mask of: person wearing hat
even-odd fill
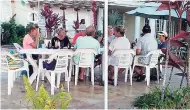
[[[161,43],[159,44],[158,45],[158,49],[166,49],[167,47],[167,42],[166,41],[168,36],[167,32],[163,31],[162,31],[158,33],[158,37]]]
[[[86,36],[86,26],[83,24],[81,24],[77,30],[80,32],[76,34],[75,35],[72,41],[72,45],[75,45],[78,37],[82,36]]]
[[[60,48],[62,48],[67,47],[71,45],[68,37],[66,34],[66,32],[67,32],[65,28],[59,28],[57,31],[57,37],[52,38],[52,42],[51,40],[52,44],[52,46],[55,47],[56,46],[55,43],[57,41],[61,42],[60,43]]]
[[[151,35],[151,30],[149,25],[145,25],[142,30],[143,34],[143,36],[138,39],[137,44],[136,53],[137,55],[141,55],[144,56],[150,52],[150,51],[155,50],[159,47],[158,46],[156,39],[155,40],[154,36]],[[135,72],[137,75],[137,82],[140,82],[144,80],[145,78],[144,72],[144,68],[137,66],[135,68]],[[150,60],[146,57],[139,57],[138,60],[139,63],[141,64],[145,64]]]

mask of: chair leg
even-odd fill
[[[53,72],[51,72],[51,95],[54,95],[54,91],[55,83],[55,73]]]
[[[86,68],[86,73],[85,71],[87,78],[89,75],[89,68]]]
[[[94,85],[94,67],[91,67],[91,80],[93,87]]]
[[[150,69],[147,65],[146,68],[146,74],[147,86],[149,86],[150,82]]]
[[[71,73],[73,68],[72,67],[72,63],[69,67],[68,78],[70,83],[71,79],[71,76],[72,78]]]
[[[132,73],[134,73],[135,64],[133,64]]]
[[[69,77],[68,73],[69,74],[68,70],[65,74],[67,74],[68,77],[67,80],[68,78],[67,83],[67,87],[69,93],[69,86],[70,88],[69,84],[70,82]]]
[[[72,70],[72,75],[74,75],[76,70],[75,69],[75,65],[73,65]]]
[[[29,79],[29,69],[26,70],[28,79]]]
[[[127,82],[128,72],[128,68],[127,66],[125,73],[125,82]]]
[[[157,66],[156,70],[157,68],[157,82],[159,85],[159,68]]]
[[[68,76],[66,75],[69,75],[65,73],[65,81],[68,81]]]
[[[38,88],[40,76],[40,70],[38,70],[38,73],[36,86],[36,91],[38,91]]]
[[[77,85],[78,79],[79,70],[79,66],[77,64],[75,67],[75,87]]]
[[[118,67],[116,66],[114,66],[114,86],[117,86],[118,72]]]
[[[8,95],[11,95],[11,90],[12,86],[11,88],[13,80],[12,78],[13,78],[12,74],[13,72],[12,71],[8,71]]]
[[[131,69],[131,65],[129,68],[130,72],[130,85],[132,85],[132,79],[133,73]]]
[[[57,88],[59,88],[60,84],[61,73],[57,73]]]
[[[45,76],[44,72],[42,72],[42,80],[44,80],[44,76]]]

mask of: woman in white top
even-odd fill
[[[114,35],[114,31],[112,27],[110,26],[108,26],[108,45],[110,45],[110,44],[116,37]]]
[[[114,51],[114,50],[123,49],[130,49],[130,44],[129,40],[125,37],[125,29],[121,26],[117,26],[116,28],[115,26],[114,33],[116,37],[110,44],[109,47],[109,53],[108,51],[109,57],[109,65],[108,69],[109,73],[108,77],[109,81],[111,81],[113,85],[113,80],[114,68],[114,64],[115,66],[118,62],[118,61],[117,57],[115,57],[111,56]],[[119,69],[119,72],[123,71],[125,69]]]

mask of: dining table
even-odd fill
[[[71,57],[73,53],[73,50],[71,49],[52,49],[41,48],[37,49],[22,49],[20,50],[20,54],[26,54],[28,62],[32,65],[33,69],[33,74],[29,77],[29,81],[31,85],[36,78],[38,74],[38,66],[37,61],[35,61],[32,57],[32,55],[40,55],[44,56],[45,55],[49,55],[49,56],[57,52],[61,51],[70,52]]]
[[[33,74],[29,77],[29,81],[31,85],[36,78],[38,74],[38,66],[37,61],[32,58],[32,55],[39,55],[43,56],[47,55],[49,56],[57,52],[61,51],[70,52],[70,55],[73,56],[74,52],[74,50],[72,49],[51,49],[44,48],[40,48],[36,49],[22,49],[20,50],[20,54],[26,54],[28,62],[32,65],[33,69]],[[104,56],[104,48],[100,48],[100,51],[102,55],[102,63],[101,67],[102,77],[103,82],[104,80],[104,73],[105,75],[104,70],[105,59]],[[69,67],[71,69],[72,67],[73,66]],[[48,80],[49,79],[48,77],[50,76],[47,76]],[[72,60],[71,56],[70,59],[71,60]],[[71,70],[68,71],[71,72]],[[47,75],[49,74],[44,74]]]

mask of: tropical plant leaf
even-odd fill
[[[177,40],[170,40],[170,46],[181,47],[186,47],[187,49],[187,45],[184,45],[186,44],[182,42]]]
[[[122,18],[121,14],[117,11],[113,11],[112,9],[112,12],[109,12],[108,19],[108,25],[115,26],[122,25]]]
[[[165,10],[169,10],[169,1],[165,1],[159,0],[162,4],[157,8],[157,11]],[[182,3],[182,1],[176,1],[174,2],[170,2],[170,8],[173,9],[179,9],[179,5],[180,7]]]
[[[186,40],[190,40],[190,32],[183,31],[181,30],[176,36],[171,39],[172,40],[176,40],[182,38]]]

